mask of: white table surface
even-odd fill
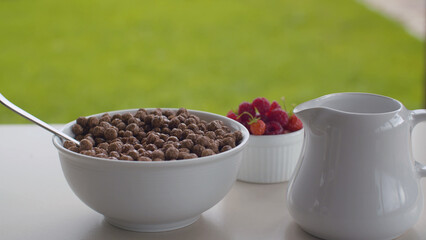
[[[90,209],[77,198],[68,186],[62,173],[56,150],[51,142],[52,135],[44,130],[33,125],[0,125],[0,239],[8,240],[21,239],[42,240],[51,239],[70,240],[83,239],[92,240],[101,239],[105,240],[112,239],[217,239],[226,240],[273,239],[304,240],[316,238],[304,232],[294,223],[285,206],[287,183],[273,184],[250,184],[237,181],[226,197],[216,205],[202,214],[201,218],[191,225],[187,227],[172,231],[159,233],[140,233],[122,230],[105,222],[103,216]],[[426,123],[417,127],[413,135],[414,157],[421,162],[426,163]],[[398,239],[411,240],[426,240],[426,214],[424,210],[418,223]],[[426,199],[426,181],[422,179],[422,185],[423,193]]]

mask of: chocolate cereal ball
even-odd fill
[[[138,159],[138,161],[143,161],[147,162],[152,161],[152,159],[148,157],[142,156],[141,155]]]
[[[166,160],[174,160],[178,159],[179,154],[179,150],[178,149],[174,147],[171,147],[166,150],[165,155]]]
[[[209,145],[209,141],[211,140],[207,137],[205,136],[201,136],[201,135],[197,138],[196,143],[201,145],[205,147],[208,147]]]
[[[232,147],[233,149],[236,146],[235,141],[235,139],[230,137],[227,137],[219,141],[220,146],[223,146],[228,145]]]
[[[194,146],[192,150],[196,155],[200,157],[202,156],[202,152],[204,151],[205,147],[199,144],[198,144],[194,145]]]
[[[165,159],[165,155],[163,151],[159,150],[156,150],[152,152],[152,156],[153,158],[157,158],[163,160]]]
[[[194,133],[192,133],[188,135],[186,139],[189,139],[193,141],[194,142],[196,142],[197,138],[197,135]]]
[[[154,151],[157,150],[157,146],[154,144],[150,144],[146,145],[145,149],[150,151]]]
[[[162,139],[157,139],[154,143],[154,145],[158,148],[162,148],[164,145],[165,141]]]
[[[242,132],[240,131],[235,131],[233,134],[236,142],[239,143],[243,138]]]
[[[122,150],[123,153],[128,153],[130,151],[134,150],[134,146],[131,144],[127,143],[123,145]]]
[[[180,152],[189,153],[192,152],[187,148],[179,148],[179,152],[182,153]]]
[[[172,135],[178,138],[178,139],[182,139],[182,135],[183,133],[182,129],[178,128],[174,128],[171,132],[171,136]]]
[[[187,128],[195,132],[196,131],[200,130],[199,129],[198,125],[197,125],[193,123],[192,123],[188,125]]]
[[[127,130],[132,132],[132,135],[136,135],[140,130],[138,125],[136,123],[132,123],[130,124],[126,127],[126,131]]]
[[[121,121],[122,122],[120,122],[115,126],[119,129],[117,130],[125,130],[126,126],[126,124],[125,123]]]
[[[80,150],[84,151],[85,150],[92,150],[93,146],[92,142],[87,139],[84,139],[80,141]]]
[[[107,113],[106,113],[104,114],[103,114],[99,120],[101,122],[110,122],[112,117]]]
[[[181,141],[181,145],[183,148],[192,149],[192,148],[194,145],[193,141],[190,139],[185,139]]]
[[[91,128],[96,127],[99,123],[99,119],[96,117],[89,117],[88,122],[88,126]]]
[[[114,151],[120,153],[122,150],[122,143],[120,142],[115,142],[111,143],[108,147],[108,152],[110,152]]]
[[[96,154],[94,150],[83,150],[79,153],[89,156],[95,156]]]
[[[101,126],[97,126],[93,128],[93,135],[96,137],[103,137],[105,132],[105,128]]]
[[[83,127],[83,128],[87,126],[88,120],[86,117],[79,117],[76,121],[76,123]]]
[[[74,124],[72,127],[72,132],[76,135],[81,135],[85,132],[84,131],[83,127],[79,124]]]
[[[133,160],[138,160],[138,159],[140,156],[139,152],[136,150],[132,150],[128,152],[128,154],[131,158],[132,157]]]
[[[163,117],[161,116],[157,116],[157,115],[153,117],[151,123],[151,124],[154,128],[158,128],[162,127],[163,123]]]
[[[108,152],[104,149],[97,147],[92,148],[94,149],[96,154],[101,154],[101,153],[106,155]]]
[[[69,150],[77,153],[79,152],[79,148],[76,146],[72,146],[68,148]]]
[[[233,148],[229,145],[226,145],[222,147],[220,151],[221,152],[223,152],[231,150]]]
[[[152,132],[150,132],[147,137],[147,142],[150,143],[155,143],[155,141],[159,139],[159,137],[156,133]]]
[[[109,156],[115,158],[115,159],[119,159],[120,158],[120,154],[116,151],[111,151],[110,153],[109,151]]]
[[[191,154],[187,154],[184,158],[185,159],[191,159],[198,158],[198,156],[194,153],[189,153]]]
[[[112,140],[118,137],[118,131],[114,128],[111,127],[111,128],[106,129],[104,135],[105,135],[105,139],[110,140]]]
[[[205,149],[201,152],[203,153],[201,154],[203,157],[206,156],[214,155],[215,154],[213,150],[209,149]]]
[[[132,161],[133,159],[133,158],[127,155],[123,155],[125,154],[121,155],[119,159],[121,160]]]
[[[216,135],[214,131],[210,131],[206,132],[205,136],[206,136],[213,140],[216,139]]]
[[[99,146],[97,147],[104,149],[104,150],[108,150],[108,148],[109,144],[105,142],[97,145]]]
[[[76,144],[74,142],[67,140],[65,141],[63,146],[68,149],[72,147],[76,147]]]
[[[177,128],[179,126],[180,122],[178,118],[176,117],[175,117],[171,119],[169,123],[169,127],[170,129]]]

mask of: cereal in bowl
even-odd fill
[[[188,112],[185,108],[181,108],[176,111],[158,109],[152,110],[140,109],[134,114],[128,113],[111,115],[106,113],[99,117],[79,117],[72,127],[72,131],[75,135],[75,139],[80,140],[80,147],[68,140],[64,142],[64,147],[78,153],[90,156],[128,161],[164,161],[190,159],[208,156],[227,151],[237,146],[241,141],[243,136],[241,131],[232,131],[219,120],[207,122]]]

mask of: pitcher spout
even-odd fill
[[[314,119],[322,112],[330,110],[326,108],[327,107],[322,106],[322,98],[318,98],[302,103],[295,107],[293,111],[296,116],[302,121],[304,125],[308,125],[310,121]]]

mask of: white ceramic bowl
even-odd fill
[[[249,135],[244,126],[233,120],[223,116],[205,112],[189,110],[188,111],[207,121],[220,120],[233,130],[240,130],[243,134],[243,139],[238,146],[226,152],[196,159],[155,162],[143,162],[112,160],[88,156],[75,153],[63,147],[61,139],[54,137],[53,142],[58,151],[63,172],[70,187],[79,198],[92,209],[104,215],[106,220],[113,225],[129,230],[145,232],[153,232],[171,230],[186,226],[196,221],[202,213],[218,203],[229,191],[236,179],[238,170]],[[72,135],[71,128],[75,121],[68,124],[61,130],[65,133]],[[110,114],[130,112],[135,113],[137,109],[112,112]]]
[[[276,135],[261,135],[263,136],[250,135],[250,137],[246,148],[243,154],[243,158],[238,175],[238,180],[255,183],[276,183],[288,181],[293,173],[300,155],[303,143],[304,131],[302,128],[301,130],[291,133]]]

